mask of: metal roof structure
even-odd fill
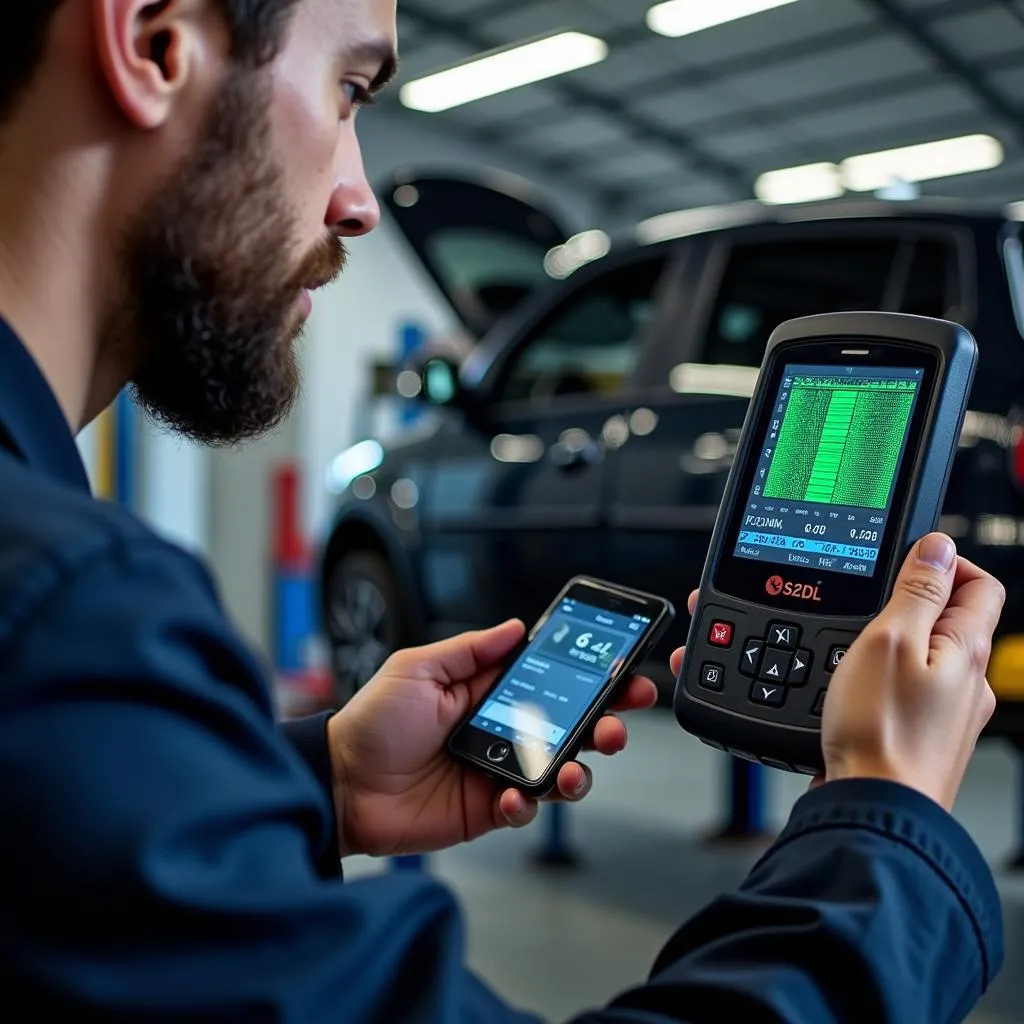
[[[609,44],[608,58],[590,67],[431,115],[403,109],[402,116],[424,120],[435,131],[480,145],[495,156],[564,180],[598,197],[607,211],[636,221],[666,211],[751,199],[755,178],[762,172],[974,133],[992,134],[1004,145],[1005,161],[996,169],[921,183],[921,194],[1003,203],[1024,200],[1024,0],[802,0],[678,39],[658,35],[645,24],[648,0],[398,0],[403,83],[498,48],[567,28],[592,34]],[[388,106],[399,107],[397,88],[385,94]]]

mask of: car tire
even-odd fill
[[[328,572],[325,596],[326,626],[336,698],[339,707],[344,705],[374,674],[389,655],[400,646],[402,632],[400,601],[394,571],[385,557],[375,551],[357,550],[342,554]]]

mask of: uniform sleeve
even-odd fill
[[[501,1024],[524,1021],[464,969],[462,924],[452,895],[425,876],[390,876],[349,884],[323,879],[317,868],[334,823],[330,800],[306,761],[279,732],[266,680],[225,621],[201,572],[185,557],[156,544],[110,550],[42,596],[0,656],[0,811],[0,971],[6,999],[34,1019],[48,1011],[74,1021],[272,1021],[288,1024],[479,1020]]]
[[[428,876],[392,875],[347,884],[323,878],[317,867],[334,824],[329,797],[306,761],[275,725],[267,683],[228,626],[197,569],[159,545],[118,547],[60,582],[0,652],[0,811],[0,969],[5,999],[35,1019],[47,1010],[76,1021],[275,1021],[281,1024],[524,1024],[535,1019],[508,1007],[464,967],[464,933],[455,900]],[[578,1022],[617,1024],[720,1021],[739,1008],[745,1021],[914,1023],[952,1020],[975,999],[1002,957],[996,946],[998,908],[986,868],[950,819],[894,787],[857,791],[836,786],[804,799],[786,834],[739,892],[715,902],[670,942],[649,982]]]
[[[333,824],[329,831],[329,836],[317,860],[317,872],[324,878],[342,877],[340,846],[333,800],[333,775],[327,736],[327,724],[334,712],[329,711],[281,723],[280,728],[295,750],[313,773],[323,790],[332,809]]]
[[[783,834],[737,892],[718,898],[682,928],[663,950],[647,985],[622,995],[607,1012],[583,1018],[587,1023],[624,1022],[710,1024],[732,1019],[752,1024],[938,1024],[963,1021],[1001,967],[1004,953],[1000,902],[992,875],[973,841],[950,815],[919,793],[890,782],[852,779],[827,785],[800,799]]]

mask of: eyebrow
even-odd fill
[[[394,47],[391,42],[381,38],[355,44],[346,50],[346,57],[350,60],[369,63],[374,62],[379,63],[380,68],[370,85],[370,92],[377,93],[396,77],[398,68],[398,58]]]

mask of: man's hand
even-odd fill
[[[461,765],[447,754],[446,743],[451,732],[497,677],[503,659],[525,635],[523,623],[514,620],[489,630],[469,633],[427,646],[393,654],[373,679],[328,724],[340,842],[343,854],[364,853],[378,856],[427,852],[470,840],[498,827],[527,825],[537,815],[537,803],[514,789],[501,789],[494,781]],[[626,728],[617,718],[608,714],[598,722],[588,748],[610,756],[626,746]],[[572,761],[559,772],[556,799],[579,800],[590,790],[591,772],[586,766]],[[625,686],[614,708],[623,711],[653,706],[658,693],[652,681],[637,676]]]
[[[951,539],[939,533],[924,537],[909,554],[888,604],[852,645],[829,686],[822,724],[823,752],[827,772],[811,786],[844,778],[882,778],[912,787],[951,811],[979,734],[995,710],[995,697],[985,678],[994,634],[1005,599],[1005,590],[996,579],[958,555]],[[677,676],[684,656],[682,647],[672,655],[671,668]],[[690,595],[689,610],[693,612],[698,594]]]
[[[914,788],[951,810],[979,735],[995,709],[995,697],[985,678],[994,634],[1006,595],[999,581],[956,554],[952,540],[938,533],[922,539],[909,554],[889,603],[857,639],[833,677],[825,705],[822,732],[827,781],[855,777],[886,778]]]

